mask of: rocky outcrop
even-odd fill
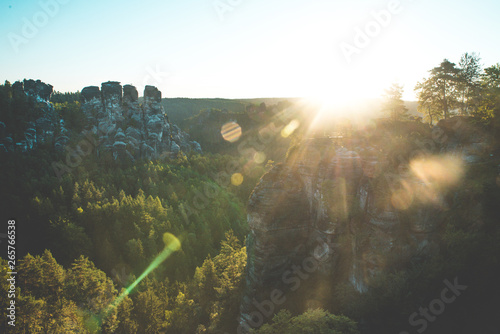
[[[155,87],[146,85],[142,106],[139,102],[138,90],[132,85],[122,86],[119,82],[109,81],[99,86],[89,86],[82,89],[80,96],[81,110],[85,116],[84,128],[97,136],[96,146],[97,154],[111,152],[116,159],[123,158],[130,160],[138,158],[145,158],[150,159],[176,155],[180,151],[186,152],[193,151],[201,153],[201,147],[197,142],[189,140],[189,136],[178,127],[170,123],[161,104],[161,92]],[[24,151],[35,148],[40,143],[51,142],[56,149],[63,150],[69,139],[70,135],[80,136],[65,127],[63,119],[56,112],[49,100],[54,88],[38,80],[25,80],[21,82],[15,82],[12,86],[13,97],[32,100],[36,105],[36,112],[27,113],[26,126],[22,141],[15,142],[9,132],[9,126],[4,122],[0,122],[0,150],[7,151],[19,150]]]
[[[35,97],[40,101],[48,101],[53,91],[53,86],[42,82],[39,80],[28,80],[24,79],[23,83],[24,89],[24,91],[27,95]]]
[[[161,93],[156,87],[150,86],[145,87],[142,107],[139,102],[137,89],[131,85],[126,85],[122,87],[120,83],[110,81],[102,84],[100,89],[95,86],[84,87],[81,94],[81,107],[89,123],[88,129],[98,136],[98,152],[112,152],[115,159],[124,158],[128,159],[143,158],[149,159],[176,155],[180,150],[184,152],[195,151],[201,153],[201,148],[199,144],[189,140],[189,136],[175,125],[170,123],[161,104]]]
[[[247,239],[248,256],[245,293],[241,307],[240,327],[244,329],[258,327],[272,318],[272,313],[283,307],[301,312],[308,307],[326,307],[332,299],[328,289],[337,284],[350,284],[361,293],[367,292],[378,275],[408,262],[436,255],[439,251],[438,232],[443,222],[442,212],[447,208],[446,189],[459,181],[468,165],[488,157],[488,140],[466,119],[457,118],[440,122],[426,138],[416,136],[414,141],[417,148],[406,162],[404,156],[390,157],[388,152],[383,150],[392,139],[385,133],[379,147],[375,138],[339,142],[334,138],[306,139],[300,146],[290,150],[286,162],[276,166],[261,179],[251,195],[248,204],[248,223],[251,231]]]
[[[53,106],[49,101],[53,91],[53,86],[44,83],[39,80],[25,80],[15,82],[12,86],[12,93],[15,98],[26,98],[34,104],[36,112],[27,113],[24,132],[21,140],[14,142],[12,135],[9,132],[8,124],[2,123],[0,131],[0,150],[5,151],[15,151],[13,150],[26,151],[32,149],[43,143],[51,142],[57,149],[62,149],[66,144],[69,139],[67,135],[68,131],[65,127],[64,123],[57,114]],[[19,110],[14,112],[20,112]]]

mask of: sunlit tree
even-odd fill
[[[476,116],[483,119],[488,119],[495,118],[496,122],[500,121],[500,63],[498,63],[485,69],[481,79],[482,94],[480,104],[478,109],[475,113],[475,117]]]
[[[383,109],[383,111],[387,113],[392,120],[403,120],[408,118],[408,110],[402,98],[403,91],[403,87],[401,85],[394,83],[390,88],[385,90]]]
[[[424,95],[430,98],[429,102],[441,111],[444,118],[448,118],[450,112],[458,106],[458,100],[459,96],[458,92],[459,74],[460,70],[455,65],[446,59],[439,66],[430,70],[430,77],[418,83],[416,87],[417,92],[419,95],[421,90],[428,92]]]
[[[138,331],[141,333],[158,333],[163,323],[164,319],[164,305],[151,286],[147,290],[138,294],[136,299],[135,306],[135,314],[137,319],[138,327]]]
[[[431,89],[431,87],[424,85],[423,82],[418,82],[415,88],[417,93],[418,101],[419,101],[417,109],[420,112],[424,115],[424,120],[432,125],[435,120],[439,120],[442,113],[439,107],[437,93]]]
[[[461,115],[467,115],[477,110],[479,100],[481,85],[480,81],[482,72],[481,59],[477,53],[466,53],[462,55],[459,63],[458,82],[458,87],[460,110]]]
[[[356,323],[347,317],[341,316],[333,315],[326,311],[319,309],[314,310],[309,310],[299,316],[293,317],[290,312],[286,310],[282,310],[274,316],[271,324],[266,324],[259,329],[251,332],[257,334],[279,334],[283,333],[294,334],[310,333],[325,334],[359,334]]]

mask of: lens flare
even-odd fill
[[[101,319],[107,317],[112,309],[116,307],[122,302],[125,297],[129,295],[138,284],[150,273],[155,269],[173,253],[181,248],[181,243],[177,237],[170,233],[165,233],[163,236],[163,240],[165,244],[165,248],[158,255],[141,275],[128,287],[107,307],[105,313]]]
[[[400,181],[400,187],[393,189],[390,200],[393,207],[399,210],[407,210],[413,205],[419,203],[431,203],[441,206],[446,207],[443,197],[450,188],[457,185],[464,177],[465,171],[462,159],[456,156],[450,155],[430,156],[415,159],[410,162],[409,167],[410,174]]]
[[[413,201],[413,192],[409,189],[401,189],[394,192],[391,197],[391,202],[394,207],[399,210],[407,210],[411,205]]]
[[[263,152],[256,152],[254,155],[254,159],[253,159],[255,163],[260,164],[261,164],[265,161],[266,157],[265,153]]]
[[[241,185],[244,179],[243,175],[240,173],[234,173],[231,177],[231,183],[235,186],[237,186]]]
[[[300,123],[299,121],[294,119],[286,126],[285,126],[281,132],[281,136],[285,138],[289,137],[295,130],[299,127]]]
[[[178,238],[176,238],[173,234],[166,232],[168,233],[164,233],[163,238],[163,242],[164,240],[165,247],[169,247],[174,251],[176,251],[180,249],[181,248],[181,244]]]
[[[464,172],[463,164],[460,158],[448,155],[449,156],[437,156],[429,157],[413,160],[410,164],[410,168],[414,175],[416,176],[427,185],[439,188],[452,186],[457,184],[462,179]]]
[[[225,124],[224,124],[221,129],[221,134],[225,140],[232,143],[235,142],[240,139],[240,138],[242,134],[242,130],[238,123],[234,122],[229,122]]]

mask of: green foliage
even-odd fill
[[[267,324],[261,327],[260,329],[252,331],[252,333],[259,334],[279,334],[283,333],[296,334],[359,334],[356,323],[350,319],[344,316],[333,315],[328,312],[321,309],[317,309],[313,310],[309,310],[302,314],[293,318],[290,312],[286,310],[282,310],[273,317],[272,324]]]
[[[246,251],[246,247],[240,245],[239,241],[231,231],[226,233],[225,240],[221,242],[221,251],[213,260],[209,258],[204,262],[201,268],[197,268],[194,278],[194,286],[195,294],[203,311],[209,320],[206,328],[213,329],[229,324],[237,318],[239,310],[239,306],[244,286],[244,272],[247,256]]]
[[[78,101],[70,102],[55,102],[53,101],[56,112],[60,115],[64,122],[66,127],[73,130],[76,133],[81,133],[84,128],[86,124],[86,120],[85,115],[81,112],[80,108],[80,104]]]
[[[481,94],[477,111],[475,111],[474,115],[483,120],[490,120],[495,119],[495,126],[498,127],[500,116],[500,64],[497,64],[485,69],[482,76],[481,87]]]
[[[19,273],[16,292],[16,300],[18,313],[16,315],[16,328],[10,328],[9,333],[114,333],[118,325],[116,310],[104,315],[104,311],[116,297],[116,291],[110,279],[91,262],[87,259],[82,257],[73,263],[72,268],[67,270],[57,263],[50,252],[46,250],[42,256],[36,256],[26,255],[20,262],[18,269]]]
[[[467,115],[474,114],[478,109],[478,104],[480,100],[481,81],[480,83],[482,72],[481,60],[478,54],[472,53],[466,53],[462,55],[459,63],[458,84],[459,101],[460,115]]]
[[[172,310],[168,310],[165,312],[166,324],[168,329],[168,333],[193,333],[197,323],[193,321],[193,314],[195,314],[195,304],[193,300],[186,297],[186,296],[183,292],[179,292],[174,302],[174,306]]]
[[[160,300],[159,296],[155,292],[151,286],[148,289],[135,296],[134,308],[138,326],[138,331],[141,333],[158,333],[158,332],[163,324],[163,314],[165,307],[165,300]]]
[[[429,109],[429,112],[436,109],[442,112],[443,118],[448,118],[450,111],[458,106],[458,88],[459,80],[458,76],[460,71],[455,64],[446,59],[439,66],[430,70],[430,77],[417,84],[416,89],[419,94],[419,100],[426,104]]]
[[[66,92],[64,93],[56,91],[51,95],[50,100],[53,104],[59,103],[63,103],[61,104],[68,103],[72,103],[79,102],[80,100],[80,92]]]
[[[192,333],[202,321],[208,326],[235,327],[246,259],[245,248],[235,243],[236,237],[242,238],[247,232],[244,203],[252,186],[250,176],[244,189],[230,185],[230,176],[218,180],[216,173],[226,168],[235,158],[221,155],[183,156],[178,162],[142,161],[125,167],[115,162],[104,164],[94,156],[89,156],[76,168],[59,180],[52,169],[51,163],[65,158],[49,148],[40,148],[28,153],[8,153],[8,159],[3,160],[0,181],[7,188],[11,190],[2,202],[2,214],[12,214],[20,222],[19,258],[28,252],[41,255],[26,255],[19,265],[19,304],[25,311],[18,313],[27,321],[20,321],[16,329],[20,333],[66,332],[71,333],[154,333],[167,330],[171,333]],[[182,243],[182,249],[171,256],[148,277],[152,283],[146,286],[141,285],[117,307],[107,311],[107,307],[116,299],[119,290],[140,274],[165,246],[162,237],[166,231],[178,236]],[[212,294],[200,294],[191,282],[197,266],[201,266],[207,257],[214,259],[216,281]],[[172,317],[183,313],[186,309],[191,310],[183,328]],[[169,285],[168,279],[184,283],[185,288],[178,289],[176,283]],[[235,232],[228,235],[228,241],[220,244],[229,229]],[[125,276],[117,280],[115,273],[123,271]],[[2,318],[0,330],[4,329],[6,324]],[[223,255],[217,256],[221,247]]]
[[[291,115],[284,112],[291,104],[286,101],[282,101],[278,104],[267,106],[264,102],[259,105],[248,105],[244,111],[239,112],[223,109],[203,109],[195,116],[185,119],[179,123],[184,130],[189,133],[191,138],[200,143],[204,152],[237,155],[243,156],[246,160],[243,165],[248,162],[252,163],[255,153],[264,154],[264,158],[257,165],[263,164],[265,158],[282,161],[291,138],[281,137],[281,130],[290,120]],[[225,140],[221,133],[222,126],[230,122],[237,123],[241,130],[241,136],[232,142]]]
[[[439,66],[430,71],[430,76],[417,84],[415,88],[419,102],[418,110],[424,114],[426,120],[431,124],[442,118],[446,118],[457,110],[460,115],[471,115],[483,121],[488,122],[494,118],[499,108],[500,87],[498,78],[500,72],[498,64],[482,70],[481,59],[477,53],[463,53],[457,68],[454,64],[445,59]]]

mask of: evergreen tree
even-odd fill
[[[468,115],[474,113],[478,108],[480,93],[480,89],[481,87],[480,82],[482,70],[481,59],[476,53],[466,53],[462,55],[459,63],[458,82],[458,88],[460,108],[460,115]]]
[[[391,119],[395,121],[399,121],[404,120],[408,118],[408,110],[402,98],[403,91],[403,87],[401,85],[394,83],[390,88],[385,90],[385,94],[383,107],[383,111],[387,113]]]
[[[453,109],[458,107],[458,99],[459,95],[458,91],[459,77],[460,70],[455,65],[446,59],[439,66],[430,70],[430,76],[422,82],[418,83],[416,87],[417,91],[419,92],[423,90],[427,92],[421,96],[428,98],[428,103],[430,103],[441,111],[443,118],[447,119],[450,113]]]
[[[138,333],[158,333],[162,327],[164,322],[164,311],[166,306],[156,294],[152,287],[148,287],[145,291],[139,293],[135,299],[134,305],[135,307],[135,316],[137,320],[138,328]]]
[[[356,323],[350,319],[344,316],[337,316],[320,309],[309,310],[299,316],[293,317],[290,312],[286,310],[282,310],[273,317],[272,324],[266,324],[259,329],[251,332],[255,334],[279,334],[283,333],[292,334],[307,334],[311,333],[318,334],[359,334]]]

